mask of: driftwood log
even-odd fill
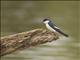
[[[7,36],[1,37],[0,42],[0,56],[4,56],[5,55],[13,52],[14,51],[22,49],[29,48],[29,47],[41,44],[48,42],[54,41],[58,39],[58,35],[56,33],[52,32],[42,29],[36,29],[29,31],[15,34]]]

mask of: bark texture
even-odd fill
[[[35,29],[30,31],[29,31],[15,34],[7,36],[1,37],[0,42],[0,56],[2,56],[13,52],[17,50],[28,48],[32,46],[33,46],[41,44],[48,42],[54,41],[58,39],[58,35],[54,32],[52,32],[42,29]]]

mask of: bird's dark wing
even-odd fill
[[[55,23],[54,25],[51,21],[47,23],[50,24],[48,25],[54,29]]]
[[[56,25],[51,22],[48,22],[49,26],[51,27],[59,33],[67,37],[68,37],[68,35],[64,33],[57,27],[56,26]]]
[[[54,24],[50,21],[49,23],[48,21],[49,26],[53,28],[54,30],[54,28],[59,29],[61,28],[59,28]]]

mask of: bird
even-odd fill
[[[61,31],[60,28],[59,28],[53,23],[52,23],[50,19],[46,18],[42,20],[44,21],[43,22],[49,30],[53,32],[57,32],[66,37],[68,37],[68,35]]]

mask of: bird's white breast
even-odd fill
[[[48,23],[47,22],[46,27],[51,31],[57,32],[51,27],[50,27]]]

